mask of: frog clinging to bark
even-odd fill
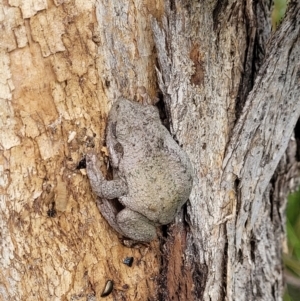
[[[122,235],[135,241],[147,242],[153,240],[156,236],[156,227],[170,223],[188,198],[192,188],[192,169],[190,161],[186,153],[175,141],[160,120],[158,110],[155,106],[142,104],[128,100],[124,98],[120,98],[114,102],[109,114],[106,135],[106,142],[113,171],[113,180],[109,181],[105,179],[100,169],[100,164],[95,153],[91,152],[86,155],[87,172],[93,191],[99,198],[98,207],[102,214],[113,228]],[[123,207],[118,209],[112,200],[117,198]]]

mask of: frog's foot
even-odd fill
[[[124,208],[117,216],[117,223],[126,237],[136,241],[147,242],[152,240],[156,238],[156,229],[155,225],[144,216],[138,213],[127,208]]]

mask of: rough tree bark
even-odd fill
[[[271,35],[269,17],[270,1],[173,1],[63,1],[9,1],[0,3],[0,19],[2,31],[0,46],[0,192],[0,227],[1,231],[0,258],[0,298],[4,300],[99,300],[107,280],[114,280],[114,289],[106,300],[281,300],[283,289],[281,255],[284,232],[285,194],[298,183],[299,165],[296,160],[296,142],[291,137],[300,113],[300,3],[291,1],[287,16],[278,30]],[[112,102],[120,95],[134,99],[139,98],[137,88],[144,85],[150,96],[162,98],[170,130],[178,142],[188,153],[194,168],[194,187],[189,201],[173,224],[160,230],[160,238],[149,245],[138,248],[128,248],[122,245],[117,235],[103,219],[97,210],[84,169],[79,165],[88,149],[93,148],[105,158],[104,133],[106,116]],[[128,256],[135,258],[131,268],[121,262]]]
[[[260,1],[255,8],[252,1],[227,3],[220,1],[211,5],[189,4],[178,1],[167,11],[161,27],[154,21],[154,29],[160,65],[160,86],[173,122],[173,131],[180,143],[186,147],[195,165],[195,185],[188,208],[191,239],[188,235],[183,251],[190,256],[182,262],[182,267],[188,266],[187,272],[194,281],[194,291],[188,299],[199,298],[205,300],[280,300],[282,295],[282,272],[280,256],[281,252],[283,222],[282,207],[277,198],[272,200],[269,184],[276,167],[285,150],[299,116],[299,4],[294,3],[284,23],[266,47],[264,43],[268,30],[261,17],[267,8],[266,3]],[[167,278],[167,287],[171,284],[180,292],[181,272],[177,279]],[[235,117],[243,107],[239,120],[234,125]],[[182,291],[186,286],[187,280],[182,280]],[[184,299],[185,292],[177,300]],[[255,55],[256,48],[261,52]],[[209,19],[202,16],[214,16]]]

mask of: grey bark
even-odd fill
[[[187,210],[190,230],[185,241],[183,266],[193,267],[193,300],[281,300],[283,287],[282,276],[281,252],[284,230],[284,192],[278,194],[278,178],[270,183],[275,170],[287,147],[300,114],[299,58],[300,54],[300,4],[296,2],[290,3],[290,8],[283,23],[264,48],[268,33],[268,28],[262,31],[264,9],[268,9],[266,2],[261,2],[254,8],[252,2],[215,1],[202,3],[176,1],[166,3],[166,12],[161,24],[154,20],[153,27],[159,62],[158,75],[173,133],[189,154],[195,170],[194,187]],[[169,290],[163,297],[167,299],[181,294],[185,281],[178,283],[176,288],[170,289],[168,278],[165,283]],[[258,56],[253,55],[259,45],[261,50]],[[235,121],[235,114],[239,115],[238,108],[242,109],[239,119]],[[166,268],[171,267],[167,261]],[[258,74],[254,67],[259,68]]]

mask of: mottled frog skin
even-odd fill
[[[94,193],[101,198],[98,202],[99,210],[113,228],[122,235],[136,241],[148,242],[156,238],[156,226],[163,225],[170,223],[188,198],[192,188],[192,167],[187,155],[174,140],[161,122],[157,108],[151,105],[145,105],[122,98],[118,98],[114,103],[109,113],[106,137],[106,144],[109,152],[110,162],[113,168],[113,181],[106,181],[100,169],[100,165],[95,152],[87,153],[87,173]],[[117,198],[124,208],[119,211],[111,200]]]

